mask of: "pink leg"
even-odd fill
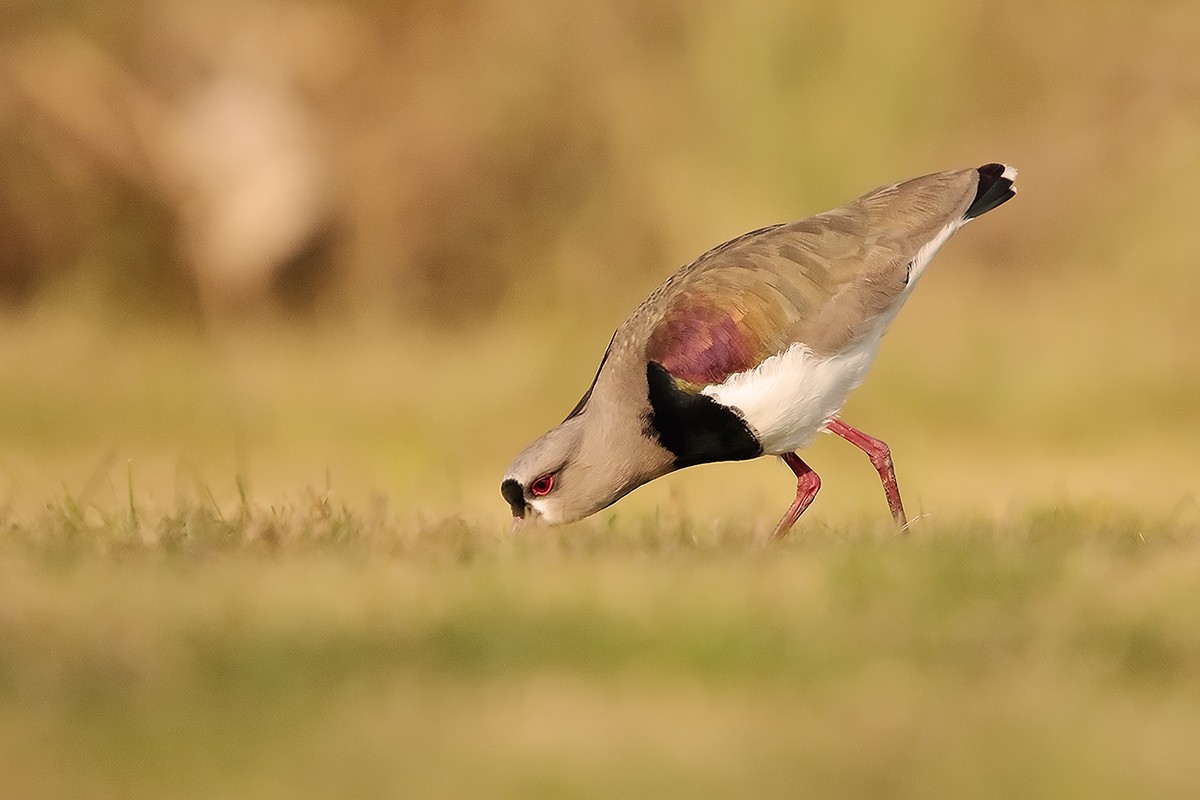
[[[771,541],[777,541],[782,539],[801,515],[811,503],[821,486],[821,480],[817,473],[813,470],[794,453],[785,453],[781,457],[797,476],[797,491],[795,500],[788,511],[778,524],[771,537]]]
[[[882,441],[874,438],[834,418],[827,426],[828,430],[854,445],[866,453],[880,476],[890,509],[897,525],[903,528],[908,524],[902,505],[893,463],[888,445]]]

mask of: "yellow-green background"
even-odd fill
[[[798,796],[1192,796],[1200,782],[1192,754],[1200,738],[1200,560],[1200,323],[1200,8],[1189,2],[937,3],[521,2],[222,6],[186,19],[213,37],[313,8],[346,25],[355,56],[296,47],[299,81],[331,153],[331,202],[345,213],[324,286],[307,309],[205,310],[173,245],[172,211],[76,144],[0,78],[0,208],[15,209],[0,245],[38,267],[34,290],[0,314],[0,772],[21,796]],[[936,259],[843,418],[890,443],[915,530],[895,541],[875,474],[859,451],[826,439],[806,454],[825,486],[786,548],[760,559],[748,551],[791,501],[792,477],[773,462],[700,467],[649,485],[583,526],[510,538],[497,482],[513,453],[564,415],[588,384],[610,332],[667,273],[712,245],[754,227],[825,210],[886,181],[997,160],[1019,167],[1018,198],[964,230]],[[14,59],[40,38],[74,30],[155,91],[172,91],[153,23],[187,7],[152,3],[13,3],[0,10],[0,46]]]

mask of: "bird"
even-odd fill
[[[643,301],[613,335],[590,386],[564,420],[521,450],[509,467],[499,487],[518,527],[529,519],[553,525],[577,521],[607,507],[645,483],[680,469],[708,463],[778,456],[796,475],[795,499],[775,527],[768,541],[782,540],[817,495],[822,479],[797,453],[823,432],[838,436],[865,452],[879,475],[893,519],[901,529],[908,527],[888,444],[845,423],[839,415],[850,393],[863,382],[884,334],[938,250],[962,226],[1014,197],[1015,167],[990,162],[980,167],[934,173],[875,189],[844,206],[800,220],[757,229],[719,245],[673,273]]]

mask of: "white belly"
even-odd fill
[[[816,435],[841,409],[851,391],[860,385],[878,352],[881,331],[844,352],[828,357],[816,357],[806,346],[798,344],[779,354],[769,358],[755,369],[729,376],[722,384],[706,387],[703,392],[722,404],[739,410],[760,441],[764,454],[776,455],[797,450],[810,444]]]

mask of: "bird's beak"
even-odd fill
[[[520,515],[514,515],[511,530],[515,532],[532,528],[540,527],[544,524],[544,520],[538,512],[530,506],[526,505],[523,510],[524,513]]]

